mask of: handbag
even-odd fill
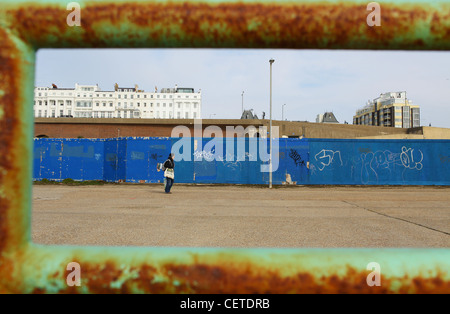
[[[164,176],[168,178],[174,179],[174,169],[170,168],[167,168],[164,173]]]

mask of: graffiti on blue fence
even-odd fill
[[[290,149],[289,156],[294,162],[296,166],[305,166],[305,162],[302,158],[298,151],[294,149]]]
[[[439,154],[439,158],[441,163],[450,163],[450,156],[445,156],[441,154]]]
[[[414,153],[414,149],[410,148],[406,149],[403,145],[402,150],[400,157],[402,163],[405,168],[421,170],[423,167],[422,163],[421,163],[423,159],[423,154],[421,150],[416,150],[416,153]]]
[[[288,180],[299,184],[397,184],[450,185],[450,140],[380,140],[280,139],[279,151],[273,152],[279,157],[280,163],[278,169],[273,172],[273,184],[285,184]],[[169,154],[177,139],[165,138],[121,138],[113,139],[35,139],[34,143],[33,176],[35,180],[49,179],[58,180],[69,178],[76,180],[103,180],[113,182],[162,182],[164,174],[156,169],[156,164]],[[232,143],[233,139],[227,139],[227,149],[222,151],[220,146],[195,145],[194,139],[187,139],[191,142],[190,159],[176,162],[177,181],[181,183],[216,183],[267,184],[270,176],[261,170],[261,165],[267,165],[268,161],[259,156],[256,149],[252,149],[248,138],[239,149],[237,142]]]
[[[357,158],[352,159],[352,169],[361,169],[360,177],[362,184],[374,183],[378,183],[381,178],[391,177],[395,176],[395,172],[400,172],[402,181],[406,181],[404,175],[406,169],[420,171],[423,167],[422,162],[424,157],[421,149],[407,148],[403,146],[400,152],[392,152],[388,150],[363,153],[359,154],[359,159]]]
[[[324,169],[334,163],[334,162],[338,162],[342,166],[343,164],[340,151],[336,151],[324,149],[323,148],[320,152],[315,155],[315,159],[318,163],[317,164],[319,171],[323,171]]]
[[[450,150],[450,141],[445,140],[333,140],[317,139],[309,141],[311,158],[309,183],[314,184],[371,184],[402,185],[409,184],[426,185],[433,184],[446,185],[450,184],[450,164],[443,163],[444,157]]]

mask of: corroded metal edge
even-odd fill
[[[448,3],[387,5],[383,7],[383,27],[370,29],[364,24],[367,14],[364,4],[349,2],[339,3],[225,3],[212,1],[199,3],[170,2],[124,3],[87,3],[82,12],[82,28],[67,28],[65,4],[37,2],[25,4],[7,2],[0,10],[0,174],[0,292],[41,293],[133,293],[137,292],[160,293],[363,293],[450,293],[449,265],[449,249],[409,250],[394,249],[390,250],[353,249],[331,250],[212,249],[150,248],[106,248],[46,247],[30,244],[32,124],[32,89],[34,77],[34,49],[49,47],[188,47],[295,48],[449,50],[450,12]],[[67,263],[79,262],[82,268],[82,287],[68,287],[65,283]],[[368,287],[366,265],[373,261],[382,265],[382,287]]]

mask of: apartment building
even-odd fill
[[[413,105],[411,100],[407,99],[406,92],[389,92],[380,95],[380,96],[372,101],[368,101],[365,107],[358,110],[357,111],[353,118],[353,124],[358,125],[367,125],[391,127],[404,128],[412,128],[420,126],[420,107],[417,105]]]
[[[54,118],[63,117],[88,118],[123,118],[166,119],[190,119],[201,118],[201,91],[194,92],[194,88],[185,88],[181,87],[157,89],[153,92],[148,92],[139,89],[137,85],[133,87],[119,87],[116,83],[113,90],[101,90],[98,85],[83,85],[75,84],[75,88],[58,88],[54,83],[51,87],[35,87],[34,94],[34,117],[50,117]]]

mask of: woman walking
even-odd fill
[[[168,158],[163,165],[165,169],[164,175],[165,179],[165,193],[171,193],[170,191],[172,186],[174,182],[174,166],[175,166],[173,158],[174,158],[174,154],[172,153],[170,154],[169,154]]]

